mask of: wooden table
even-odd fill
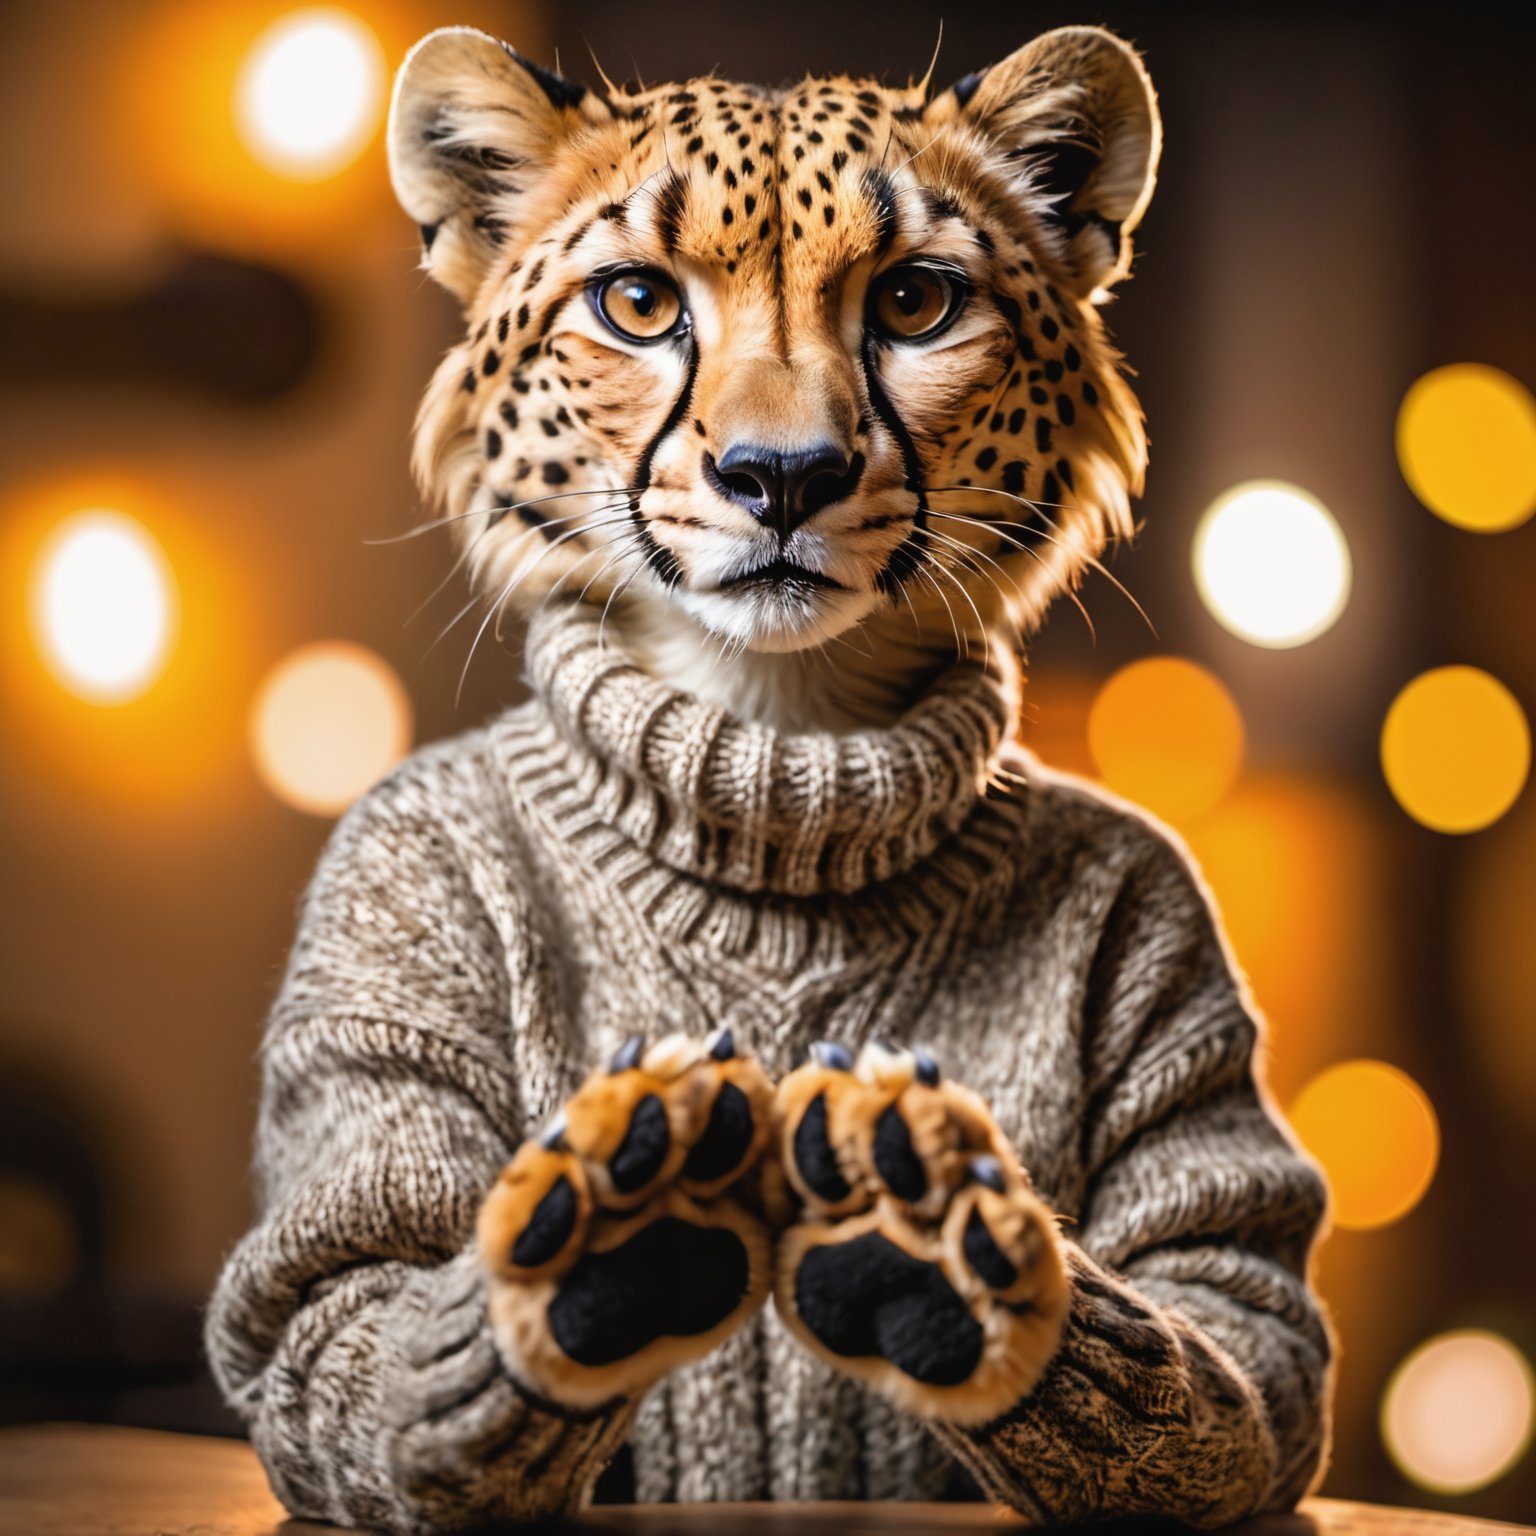
[[[286,1520],[249,1446],[231,1441],[115,1428],[52,1425],[0,1431],[0,1536],[345,1536],[334,1526]],[[977,1531],[1020,1531],[1026,1528],[981,1505],[818,1505],[660,1506],[598,1509],[576,1522],[545,1529],[594,1536],[938,1536]],[[1484,1536],[1530,1529],[1433,1513],[1316,1499],[1307,1502],[1299,1514],[1262,1517],[1231,1529],[1242,1536]]]

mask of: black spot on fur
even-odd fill
[[[562,1350],[580,1364],[601,1367],[629,1357],[660,1337],[694,1337],[716,1327],[741,1303],[751,1280],[746,1251],[736,1234],[724,1228],[702,1228],[668,1216],[643,1228],[625,1243],[603,1253],[586,1253],[578,1260],[546,1312],[551,1332]]]
[[[1084,403],[1090,406],[1096,406],[1098,402],[1098,393],[1091,381],[1083,380],[1081,393]]]
[[[1071,426],[1075,420],[1075,407],[1073,401],[1064,394],[1059,394],[1056,399],[1058,418],[1062,426]]]
[[[982,471],[990,470],[996,462],[998,455],[996,448],[988,446],[977,454],[975,461],[976,467]]]
[[[542,465],[541,476],[544,484],[551,486],[563,485],[569,481],[569,474],[563,465],[557,462],[551,461]]]
[[[1044,477],[1041,496],[1041,502],[1048,506],[1055,506],[1059,504],[1061,499],[1061,491],[1056,474],[1048,470]]]
[[[793,1148],[796,1164],[807,1187],[820,1198],[830,1203],[837,1203],[847,1198],[852,1191],[840,1170],[828,1136],[828,1120],[825,1094],[818,1094],[811,1102],[795,1131]]]
[[[528,1223],[513,1245],[511,1252],[511,1263],[524,1268],[534,1268],[547,1262],[558,1254],[569,1239],[575,1224],[577,1206],[573,1188],[565,1176],[561,1175],[539,1203]]]
[[[665,1107],[657,1096],[649,1093],[638,1102],[622,1142],[610,1160],[609,1171],[615,1187],[622,1193],[632,1193],[648,1184],[660,1170],[670,1150],[671,1138]]]
[[[486,454],[488,458],[494,459],[499,456],[502,448],[502,442],[500,434],[492,427],[486,430],[485,438]]]
[[[749,1101],[735,1084],[727,1082],[720,1089],[704,1132],[689,1153],[683,1171],[685,1176],[704,1182],[716,1180],[728,1174],[741,1163],[750,1147],[754,1131],[754,1124]]]
[[[1019,460],[1014,460],[1006,464],[1004,470],[1004,485],[1006,490],[1013,494],[1022,494],[1025,485],[1026,464]]]
[[[1008,431],[1015,436],[1021,431],[1026,419],[1026,411],[1022,408],[1018,408],[1011,412],[1008,421]]]
[[[1036,442],[1038,450],[1043,453],[1048,452],[1051,446],[1052,423],[1044,417],[1038,417],[1036,421]]]
[[[1055,340],[1059,333],[1059,326],[1056,320],[1050,316],[1046,316],[1041,320],[1040,327],[1042,335],[1048,340]]]
[[[869,1233],[847,1242],[816,1245],[807,1253],[795,1278],[795,1306],[801,1318],[826,1348],[845,1359],[883,1357],[911,1378],[930,1385],[953,1386],[969,1380],[982,1360],[983,1330],[936,1266],[916,1260],[878,1233]]]

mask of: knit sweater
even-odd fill
[[[1283,1131],[1254,1076],[1258,1027],[1204,891],[1170,834],[1091,786],[1043,767],[1011,741],[1019,689],[1007,663],[956,662],[893,728],[843,736],[775,734],[665,686],[630,662],[575,605],[536,618],[524,652],[534,696],[483,729],[415,754],[338,825],[305,900],[299,936],[266,1032],[256,1157],[261,1213],[226,1265],[207,1318],[207,1346],[222,1389],[246,1422],[278,1495],[295,1514],[406,1531],[573,1509],[625,1441],[641,1501],[940,1497],[963,1466],[986,1493],[1042,1523],[1152,1512],[1210,1525],[1294,1502],[1316,1478],[1326,1449],[1330,1338],[1305,1275],[1325,1201],[1320,1177]],[[712,1355],[633,1401],[573,1413],[521,1389],[496,1353],[472,1234],[478,1204],[515,1148],[631,1030],[704,1032],[725,1023],[774,1075],[797,1065],[814,1039],[919,1041],[987,1100],[1062,1227],[1073,1299],[1061,1347],[1033,1393],[979,1429],[913,1420],[803,1352],[768,1308]]]

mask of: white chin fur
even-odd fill
[[[812,649],[840,635],[868,616],[878,601],[867,594],[816,589],[797,593],[774,588],[756,591],[743,590],[733,594],[679,590],[669,593],[670,600],[701,628],[743,650],[765,654],[783,654]]]

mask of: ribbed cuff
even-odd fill
[[[560,1408],[522,1388],[509,1373],[493,1341],[486,1312],[485,1275],[478,1254],[469,1252],[430,1274],[430,1288],[402,1350],[386,1444],[392,1482],[400,1497],[405,1529],[439,1530],[499,1519],[526,1519],[562,1515],[580,1507],[591,1485],[626,1433],[634,1406],[620,1399],[588,1412]]]

